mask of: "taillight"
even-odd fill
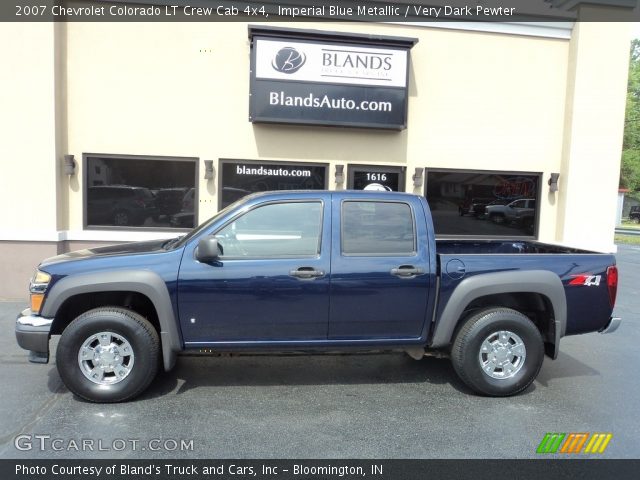
[[[609,296],[610,304],[613,309],[616,300],[618,281],[618,270],[616,266],[613,266],[609,266],[606,273],[607,279],[607,284]]]

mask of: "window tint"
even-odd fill
[[[342,254],[353,255],[412,255],[415,251],[415,240],[414,223],[410,207],[406,203],[384,202],[345,201],[342,206]]]
[[[520,174],[484,171],[474,171],[450,170],[445,171],[429,170],[427,174],[426,195],[432,214],[436,236],[505,236],[509,237],[520,236],[531,236],[535,235],[537,212],[536,200],[539,194],[540,176],[533,174]]]
[[[86,191],[86,213],[87,225],[105,227],[113,226],[124,227],[191,228],[195,226],[195,210],[193,201],[187,204],[182,201],[187,192],[195,190],[196,161],[188,159],[157,159],[122,157],[87,156]]]
[[[224,257],[275,257],[312,256],[320,253],[320,243],[322,219],[322,202],[291,202],[287,203],[270,204],[254,209],[227,225],[215,235],[222,249]]]

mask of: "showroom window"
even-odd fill
[[[342,205],[342,254],[347,255],[365,255],[406,256],[415,254],[415,235],[413,215],[410,206],[403,202],[345,201]]]
[[[234,202],[251,193],[274,190],[322,190],[327,188],[327,166],[320,164],[280,162],[266,162],[227,160],[220,160],[220,167],[220,208],[224,208]]]
[[[397,191],[402,192],[405,190],[404,177],[404,167],[383,166],[361,165],[349,165],[348,170],[348,188],[356,190],[391,191]]]
[[[437,236],[508,237],[520,236],[531,237],[536,236],[539,211],[540,174],[508,172],[455,170],[427,170],[426,197],[430,207]]]
[[[197,212],[197,158],[144,157],[85,154],[85,226],[101,228],[124,228],[166,229],[170,228],[189,229],[196,226]]]

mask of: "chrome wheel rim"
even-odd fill
[[[128,340],[123,336],[113,332],[105,331],[91,335],[84,341],[78,352],[78,362],[83,375],[92,382],[101,385],[112,385],[121,382],[130,374],[134,364],[134,352]]]
[[[524,364],[526,356],[526,350],[523,340],[516,334],[507,330],[501,330],[492,333],[482,342],[478,359],[483,372],[490,377],[496,379],[507,379],[516,375],[521,369]]]

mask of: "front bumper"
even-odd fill
[[[30,351],[29,360],[34,363],[48,363],[49,357],[49,343],[50,331],[53,319],[43,317],[32,314],[30,309],[25,309],[17,316],[16,321],[15,332],[18,345],[22,348]]]
[[[609,334],[615,332],[619,327],[621,323],[621,318],[617,317],[612,317],[609,321],[605,327],[598,332],[604,334]]]

